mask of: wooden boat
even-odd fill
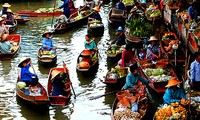
[[[102,36],[104,32],[104,24],[102,22],[98,21],[94,20],[96,21],[89,21],[88,24],[87,28],[88,34],[91,34],[93,36]]]
[[[70,99],[71,93],[70,85],[73,84],[69,81],[71,80],[69,80],[65,83],[66,91],[67,94],[65,96],[61,95],[57,96],[53,96],[51,95],[52,89],[52,85],[51,78],[52,78],[51,74],[53,70],[56,70],[64,72],[64,68],[62,67],[54,67],[56,68],[52,68],[49,73],[48,80],[48,84],[47,88],[48,94],[50,100],[50,104],[53,105],[60,105],[62,106],[67,105]],[[69,72],[67,68],[66,68],[67,70],[67,74],[69,78]],[[64,87],[63,89],[65,89]]]
[[[17,55],[17,54],[20,49],[21,39],[21,35],[19,34],[12,34],[7,37],[7,41],[9,41],[15,45],[15,47],[14,51],[10,51],[12,52],[5,54],[1,54],[0,52],[0,60],[11,59],[16,55]]]
[[[6,25],[5,23],[5,25],[9,30],[9,34],[10,34],[16,31],[18,23],[16,19],[14,25]]]
[[[27,17],[29,16],[20,15],[16,15],[18,14],[14,15],[14,19],[16,20],[18,24],[24,24],[29,21],[31,20]]]
[[[116,46],[115,44],[111,44],[108,49],[106,53],[107,53],[107,57],[111,59],[114,59],[119,60],[121,57],[122,52],[125,47],[124,45],[122,46]],[[113,49],[113,47],[114,47],[114,48]]]
[[[18,11],[17,14],[21,15],[25,15],[31,17],[49,17],[54,15],[55,16],[59,16],[63,14],[63,12],[62,11],[58,12],[54,12],[53,14],[53,12],[49,12],[48,14],[48,12],[44,12],[40,13],[35,11],[36,10],[20,10],[22,11]]]
[[[165,32],[163,36],[162,35],[162,40],[160,42],[160,46],[162,54],[165,58],[166,56],[168,60],[169,59],[170,62],[185,62],[185,56],[184,49],[181,45],[180,47],[180,42],[177,37],[175,33],[171,32]],[[174,47],[177,47],[177,49],[175,50],[173,50],[173,46],[172,43],[174,40],[174,44],[178,45]],[[172,51],[166,51],[166,49],[170,49]],[[176,56],[176,61],[175,58],[175,54]],[[175,52],[176,51],[176,54]]]
[[[128,93],[124,91],[121,91],[115,95],[118,96],[115,99],[112,106],[111,116],[111,120],[117,120],[124,117],[124,118],[131,119],[143,119],[146,113],[147,113],[148,105],[148,100],[145,88],[142,84],[141,86],[139,86],[137,90],[133,93]],[[126,105],[132,103],[129,101],[135,101],[134,103],[138,104],[138,112],[132,112],[132,110],[130,108],[131,104],[130,106],[128,105],[128,108],[124,108],[116,109],[120,106],[125,106],[122,104],[125,104]],[[139,91],[143,94],[138,94],[139,92]],[[138,118],[133,117],[133,116],[137,116]],[[123,101],[124,102],[119,102],[119,101]]]
[[[99,55],[98,51],[94,52],[89,50],[83,50],[78,57],[77,62],[77,63],[76,67],[78,71],[86,71],[84,72],[89,71],[93,69],[96,68],[99,62]]]
[[[58,20],[56,24],[54,24],[54,33],[63,33],[72,29],[73,28],[77,28],[79,26],[83,26],[81,25],[87,24],[88,20],[88,16],[89,18],[93,13],[88,7],[84,6],[84,7],[80,9],[82,10],[77,11],[72,14],[71,15],[67,22],[65,22],[63,17],[61,15],[59,19],[58,17]],[[81,18],[80,18],[79,14],[82,13],[83,17]]]
[[[40,64],[47,65],[52,65],[56,64],[57,60],[57,53],[55,50],[54,54],[44,54],[45,50],[44,52],[42,52],[42,48],[41,47],[38,51],[38,60]]]
[[[108,15],[109,15],[108,18],[109,23],[112,24],[116,25],[117,24],[119,26],[121,26],[125,24],[125,20],[128,18],[127,11],[125,10],[118,10],[114,8],[111,8]]]
[[[127,42],[132,43],[139,43],[143,41],[143,39],[146,39],[148,37],[135,37],[128,34],[128,32],[125,32],[126,40]]]
[[[110,69],[109,70],[106,75],[105,80],[102,82],[106,84],[111,84],[109,85],[114,84],[124,85],[126,80],[126,77],[128,73],[128,68],[126,67],[120,67],[117,63]]]
[[[27,87],[24,89],[19,89],[16,83],[16,93],[19,97],[25,101],[35,105],[47,105],[49,104],[49,100],[47,94],[47,93],[44,87],[38,82],[37,87],[39,91],[40,88],[40,92],[38,93],[39,92],[35,93],[30,91],[29,87]],[[20,78],[18,75],[17,84],[20,80]]]

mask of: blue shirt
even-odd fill
[[[139,81],[140,81],[145,84],[148,84],[149,82],[149,81],[145,79],[139,74],[133,75],[135,74],[129,73],[126,77],[126,82],[123,88],[125,89],[130,88],[137,84],[138,82]]]
[[[26,82],[27,81],[31,82],[32,81],[32,77],[36,77],[36,75],[30,72],[29,69],[31,65],[29,64],[25,67],[21,68],[21,81]]]
[[[101,21],[101,17],[99,13],[97,12],[98,13],[93,13],[92,18],[93,18],[97,20]]]
[[[191,82],[192,82],[196,81],[197,83],[197,81],[200,82],[200,63],[195,60],[195,61],[191,63],[190,70]]]
[[[2,54],[6,54],[11,52],[10,47],[11,49],[12,45],[10,42],[6,41],[2,42],[0,42],[0,51]]]
[[[63,10],[65,16],[66,15],[68,18],[70,15],[70,9],[68,0],[65,0],[63,4],[64,5],[62,5],[58,8],[61,8],[59,9],[64,8],[64,12]]]
[[[91,50],[96,48],[96,44],[93,40],[90,44],[85,44],[87,43],[86,39],[84,42],[85,49],[90,49]]]
[[[192,19],[197,19],[197,14],[198,14],[196,9],[194,8],[196,7],[190,6],[188,9],[188,15],[190,15]],[[190,21],[190,20],[189,19],[189,21]]]
[[[43,38],[43,40],[42,44],[43,44],[42,48],[43,50],[47,50],[50,51],[54,46],[52,40],[52,38],[46,39],[48,38]],[[45,47],[48,46],[48,48]]]
[[[119,1],[116,5],[116,9],[121,10],[125,10],[125,6],[124,3],[120,2]]]
[[[179,88],[176,90],[171,89],[173,88],[167,88],[165,92],[163,97],[164,103],[164,104],[168,104],[168,105],[175,102],[181,102],[179,101],[183,98],[186,99],[186,96],[183,90]]]
[[[4,13],[5,15],[8,8],[7,7],[3,7],[2,10],[2,16]]]
[[[152,45],[154,46],[150,45],[148,47],[146,53],[146,58],[149,59],[152,55],[153,54],[159,55],[160,49],[159,45],[157,43],[156,45]]]

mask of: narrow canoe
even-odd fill
[[[38,51],[38,60],[40,64],[45,65],[52,65],[56,64],[57,60],[57,53],[55,50],[54,54],[42,54],[42,50],[41,47]]]
[[[117,62],[111,69],[110,68],[106,75],[105,80],[104,79],[103,83],[111,85],[113,84],[116,85],[116,84],[120,85],[124,85],[126,80],[126,77],[128,73],[128,68],[126,67],[122,67],[118,66]]]
[[[12,59],[16,54],[17,56],[17,54],[20,49],[21,39],[21,35],[19,34],[12,34],[7,37],[7,41],[9,41],[13,43],[15,46],[16,44],[16,49],[15,50],[11,52],[6,54],[1,54],[0,52],[0,60],[5,60]]]
[[[16,20],[18,24],[24,24],[29,21],[31,20],[27,17],[29,16],[19,15],[14,15],[14,19]]]
[[[77,62],[77,63],[76,67],[78,71],[83,71],[81,72],[86,71],[84,72],[91,71],[93,69],[97,68],[97,67],[99,63],[99,55],[98,51],[97,51],[92,54],[92,57],[90,57],[82,56],[82,53],[86,50],[83,50],[78,57]]]
[[[17,27],[18,23],[16,19],[14,25],[5,25],[9,30],[9,34],[10,34],[16,31],[17,29]]]
[[[140,115],[136,118],[139,119],[143,119],[146,113],[147,113],[148,105],[148,100],[147,96],[146,89],[143,85],[142,87],[140,87],[133,93],[131,93],[131,96],[127,96],[127,93],[126,95],[121,94],[121,96],[118,95],[120,95],[119,93],[123,93],[123,91],[121,91],[118,93],[115,95],[117,96],[114,101],[112,107],[111,116],[111,120],[117,120],[121,118],[124,118],[122,117],[123,115],[125,119],[126,118],[128,117],[126,116],[129,116],[128,119],[137,119],[135,118],[132,116],[130,118],[130,114],[134,114],[137,113],[135,114]],[[123,96],[126,100],[127,98],[129,102],[127,103],[130,103],[130,99],[129,98],[133,96],[137,98],[136,102],[138,103],[138,112],[135,112],[133,113],[131,109],[130,108],[126,108],[129,110],[128,114],[126,110],[126,112],[127,113],[123,112],[124,113],[126,114],[121,115],[122,111],[118,110],[120,111],[114,111],[119,107],[117,106],[122,106],[119,103],[121,97]],[[144,89],[143,93],[141,94],[138,92],[141,91],[141,88]],[[114,115],[117,114],[114,112],[116,112],[120,113],[120,117],[118,115]],[[121,109],[123,109],[122,107]],[[118,116],[119,118],[117,118]]]
[[[84,7],[80,9],[82,10],[77,11],[72,14],[71,15],[67,23],[65,22],[60,22],[60,21],[59,19],[55,25],[54,23],[54,33],[63,33],[68,31],[72,29],[73,28],[77,28],[79,26],[83,26],[81,25],[87,24],[88,20],[88,16],[89,18],[93,13],[88,7],[84,6]],[[79,18],[75,18],[79,16],[78,12],[81,13],[79,12],[83,12],[84,16],[85,17]]]
[[[127,11],[125,10],[116,10],[115,8],[111,8],[108,15],[108,20],[110,24],[112,24],[116,25],[117,24],[119,26],[121,26],[125,24],[125,20],[128,18]]]
[[[44,87],[38,82],[37,86],[39,90],[40,87],[41,91],[38,93],[31,93],[28,87],[28,89],[19,89],[16,83],[16,93],[19,97],[25,101],[35,105],[48,105],[49,103],[49,99],[47,95],[47,93]],[[18,75],[17,82],[21,81],[20,80],[20,77]]]
[[[104,32],[104,24],[102,22],[98,23],[92,23],[88,22],[88,24],[87,28],[88,34],[91,34],[93,36],[102,36]]]
[[[62,67],[54,67],[56,68],[52,68],[49,73],[48,80],[48,87],[47,85],[49,100],[50,98],[50,104],[53,105],[57,105],[62,106],[67,105],[70,99],[71,93],[70,85],[72,84],[70,81],[70,79],[66,84],[65,82],[66,91],[67,95],[65,96],[60,96],[62,95],[58,96],[53,96],[51,95],[52,89],[52,85],[51,78],[52,78],[51,74],[53,70],[63,71],[64,73],[64,68]],[[67,74],[69,77],[69,72],[67,68]],[[64,87],[63,89],[65,89]]]

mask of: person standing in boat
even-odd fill
[[[56,49],[56,48],[53,44],[52,37],[51,39],[52,32],[48,30],[45,30],[44,34],[41,36],[43,37],[42,48],[43,54],[45,50],[46,51],[51,51],[51,54],[55,54],[54,53]]]
[[[152,59],[154,61],[160,58],[161,56],[161,52],[158,42],[157,43],[158,39],[154,36],[151,36],[149,40],[148,41],[148,42],[152,42],[148,45],[146,52],[146,59]]]
[[[182,98],[183,99],[186,99],[186,96],[183,89],[179,88],[180,87],[176,86],[182,82],[179,81],[175,78],[171,78],[168,82],[168,84],[164,87],[168,87],[167,88],[164,94],[163,98],[164,104],[166,104],[170,105],[172,103],[176,102],[180,102]]]
[[[126,9],[124,3],[122,1],[124,0],[120,0],[116,5],[116,9],[119,10],[125,10]]]
[[[38,83],[38,79],[37,75],[30,72],[29,69],[31,66],[32,62],[30,58],[21,58],[19,63],[18,66],[19,67],[21,68],[21,73],[19,77],[20,77],[20,81],[25,82],[26,84],[26,86],[32,86],[34,89],[34,85],[35,87]]]
[[[119,28],[118,26],[117,33],[118,31],[118,35],[115,41],[114,42],[117,46],[121,46],[126,44],[125,40],[125,36],[123,28],[120,26]]]
[[[126,44],[126,46],[122,53],[122,56],[118,63],[121,67],[128,67],[132,64],[136,63],[138,61],[133,55],[132,47],[131,44]]]
[[[63,5],[60,6],[59,9],[64,8],[63,14],[68,18],[70,17],[70,12],[69,1],[67,0],[60,0],[64,2]]]
[[[195,90],[196,91],[200,91],[200,52],[196,52],[194,53],[195,61],[192,62],[190,68],[190,81],[191,89]]]
[[[70,86],[65,85],[65,82],[66,84],[69,80],[69,76],[67,74],[66,65],[67,64],[63,63],[64,71],[56,70],[56,69],[51,72],[51,77],[52,75],[51,79],[52,85],[52,96],[65,96],[70,93],[67,92],[70,92]]]
[[[101,17],[99,13],[100,12],[100,8],[97,6],[93,8],[94,12],[92,16],[88,18],[90,22],[91,21],[94,20],[94,19],[100,21],[102,21]]]
[[[5,3],[1,6],[3,7],[0,13],[0,15],[6,14],[7,9],[12,6],[8,3]]]
[[[138,83],[139,81],[145,84],[146,85],[150,83],[147,79],[143,78],[139,73],[138,75],[138,67],[137,63],[135,63],[128,68],[130,68],[130,72],[126,77],[126,81],[124,87],[123,85],[123,89],[125,89],[126,91],[126,89],[130,91],[130,92],[136,90],[138,85]]]
[[[15,24],[14,21],[14,17],[12,12],[11,9],[8,9],[6,12],[7,18],[4,20],[6,21],[6,25],[14,25]]]

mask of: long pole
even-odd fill
[[[53,26],[52,27],[53,24],[54,16],[55,10],[56,0],[54,0],[54,4],[53,15],[51,25],[51,29]]]

